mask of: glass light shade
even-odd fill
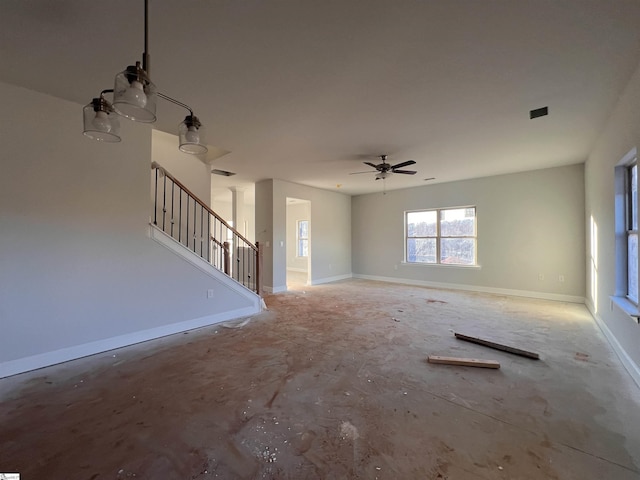
[[[120,130],[120,124],[117,115],[109,112],[105,103],[101,103],[101,99],[95,99],[83,108],[84,135],[95,140],[112,143],[121,142],[121,137],[119,136]]]
[[[204,128],[199,121],[197,117],[190,115],[184,118],[186,119],[179,125],[179,149],[183,152],[191,154],[205,154],[208,150],[204,141]]]
[[[126,67],[127,69],[117,74],[115,78],[113,107],[117,113],[132,120],[150,124],[156,120],[156,111],[157,91],[156,87],[149,79],[145,71],[141,69],[139,65]]]

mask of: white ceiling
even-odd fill
[[[207,128],[208,143],[229,153],[215,160],[211,167],[236,172],[234,177],[213,176],[214,187],[241,186],[266,178],[278,178],[353,195],[382,190],[372,175],[348,175],[368,169],[361,162],[386,152],[393,164],[414,158],[417,176],[394,175],[385,182],[387,190],[427,184],[423,178],[434,177],[441,182],[583,162],[640,58],[640,0],[301,0],[150,0],[150,31],[151,77],[161,91],[190,105]],[[1,0],[0,5],[0,79],[83,104],[112,84],[114,75],[140,58],[143,50],[143,0]],[[157,128],[174,133],[185,112],[174,105],[159,102]],[[528,111],[548,105],[550,116],[529,120]]]

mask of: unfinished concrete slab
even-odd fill
[[[22,478],[111,479],[152,478],[175,479],[611,479],[640,479],[640,394],[583,305],[354,280],[309,287],[265,297],[269,310],[247,322],[209,327],[2,380],[0,384],[0,471],[22,473]],[[487,347],[454,339],[454,330],[510,345],[525,345],[540,354],[538,362],[499,351],[489,351],[503,368],[496,370],[428,364],[427,355],[486,358]]]

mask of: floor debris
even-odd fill
[[[227,328],[234,329],[241,328],[247,325],[252,319],[253,318],[249,317],[241,321],[236,321],[226,322],[221,324],[222,327]]]
[[[505,345],[474,337],[469,336],[458,333],[454,333],[455,337],[458,339],[473,343],[479,344],[487,347],[503,351],[517,355],[533,359],[539,359],[539,354]]]
[[[451,357],[432,355],[428,357],[428,363],[462,366],[467,366],[484,368],[500,369],[500,363],[496,361],[492,360],[475,359],[471,358]]]

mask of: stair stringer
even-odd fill
[[[149,237],[155,241],[217,281],[221,283],[224,287],[228,288],[239,294],[251,302],[251,308],[256,309],[250,315],[260,313],[265,306],[263,299],[257,294],[215,267],[185,246],[153,224],[150,224],[150,228]]]

